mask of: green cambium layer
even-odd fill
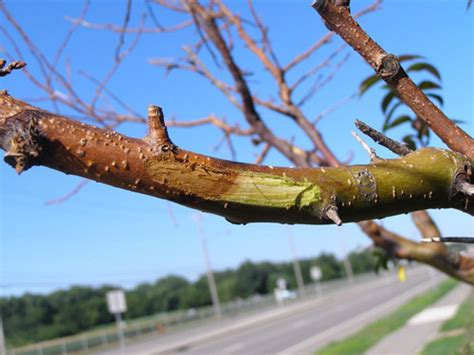
[[[155,156],[146,161],[146,169],[152,180],[173,190],[172,200],[188,205],[194,205],[197,200],[204,202],[199,208],[242,223],[257,222],[272,222],[320,224],[329,222],[322,212],[331,205],[335,205],[343,222],[350,222],[372,218],[379,218],[421,209],[454,207],[465,210],[464,205],[470,207],[466,212],[471,213],[472,207],[461,199],[452,200],[452,185],[459,174],[470,175],[471,161],[458,153],[435,148],[424,148],[400,158],[388,160],[380,160],[372,164],[324,168],[278,168],[239,164],[196,155],[192,160],[181,159],[183,153]]]
[[[233,186],[226,192],[221,195],[221,198],[229,202],[258,206],[262,206],[288,209],[294,207],[299,209],[307,207],[314,207],[317,203],[321,201],[321,188],[305,179],[304,183],[286,177],[257,173],[253,173],[241,172],[235,180]]]

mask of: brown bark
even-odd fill
[[[0,140],[2,148],[6,151],[5,160],[21,172],[34,165],[44,165],[54,169],[129,190],[167,199],[188,206],[223,216],[235,222],[273,222],[318,224],[335,222],[334,211],[339,212],[339,218],[346,222],[383,217],[428,208],[457,208],[471,214],[474,210],[465,201],[470,198],[452,190],[456,181],[470,179],[470,161],[455,153],[434,149],[421,150],[399,159],[379,161],[369,165],[327,168],[281,168],[238,163],[212,158],[177,148],[168,137],[161,110],[153,105],[149,109],[149,134],[143,139],[130,138],[114,132],[100,129],[40,110],[2,93],[0,97]]]
[[[404,238],[397,234],[389,231],[383,227],[371,221],[359,222],[359,225],[364,232],[372,239],[375,245],[384,249],[387,253],[389,257],[393,257],[410,260],[415,260],[430,265],[451,276],[467,283],[474,285],[474,259],[466,255],[450,252],[444,244],[438,243],[420,244]]]
[[[331,0],[315,0],[313,6],[323,19],[327,27],[335,32],[360,54],[376,73],[384,79],[403,101],[415,112],[417,116],[424,120],[428,125],[442,140],[445,144],[453,150],[461,153],[474,160],[474,141],[470,136],[447,117],[417,86],[409,77],[401,66],[397,57],[388,53],[367,34],[352,17],[348,6],[339,5]]]
[[[256,222],[304,223],[312,224],[339,223],[386,216],[431,207],[456,207],[462,210],[472,198],[453,191],[458,180],[471,178],[471,162],[458,154],[435,149],[424,149],[394,160],[381,161],[365,166],[322,168],[280,168],[238,163],[216,159],[176,148],[168,136],[161,109],[152,105],[149,109],[149,134],[143,139],[130,138],[111,131],[106,131],[41,110],[15,99],[2,92],[0,96],[0,147],[6,151],[5,160],[20,173],[34,165],[43,165],[66,173],[80,176],[117,187],[173,201],[194,208],[226,217],[230,221],[239,223]],[[426,245],[414,243],[386,230],[372,222],[362,222],[360,227],[380,246],[391,252],[397,257],[412,259],[427,263],[461,280],[473,283],[474,266],[471,258],[451,255],[443,245]],[[432,168],[432,159],[446,169]],[[474,211],[470,206],[466,211],[473,215]]]

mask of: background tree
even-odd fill
[[[17,346],[74,334],[113,322],[113,316],[108,312],[105,297],[106,292],[116,287],[107,285],[96,288],[88,287],[74,287],[44,295],[27,294],[22,296],[0,298],[0,310],[9,346]],[[185,311],[192,315],[189,309],[212,305],[206,275],[202,275],[193,283],[181,277],[170,275],[159,279],[153,283],[143,283],[126,292],[128,310],[125,314],[126,321],[167,312],[172,316],[174,311]],[[289,288],[297,288],[292,263],[273,263],[269,262],[255,263],[246,261],[237,268],[216,272],[215,277],[217,281],[220,300],[226,302],[263,295],[272,295],[278,278],[285,278]],[[305,283],[310,284],[310,266],[317,265],[322,269],[322,281],[337,279],[343,276],[343,264],[334,254],[323,253],[315,258],[300,260]],[[366,273],[374,270],[373,254],[369,251],[350,254],[355,273]]]
[[[184,70],[206,77],[240,111],[248,126],[244,129],[213,116],[189,122],[170,121],[167,125],[190,126],[213,124],[223,131],[224,139],[233,150],[231,135],[247,136],[264,148],[256,163],[261,163],[270,150],[275,150],[301,169],[277,168],[254,165],[242,165],[211,158],[177,148],[168,137],[161,109],[150,105],[148,115],[149,135],[141,140],[128,138],[112,132],[95,128],[38,109],[3,93],[0,99],[0,128],[1,146],[6,151],[5,160],[20,173],[33,165],[42,165],[126,189],[159,197],[223,216],[235,223],[258,221],[319,224],[357,221],[364,232],[391,257],[414,259],[431,265],[459,279],[473,283],[474,262],[468,255],[451,253],[443,244],[418,244],[389,231],[372,221],[359,221],[414,211],[413,218],[425,238],[439,240],[440,233],[427,213],[419,210],[427,208],[456,208],[472,215],[471,163],[474,155],[471,137],[449,120],[408,77],[396,56],[387,54],[353,20],[378,8],[380,0],[351,16],[346,2],[316,1],[313,6],[321,15],[326,26],[332,30],[286,64],[281,64],[268,37],[268,30],[250,2],[247,19],[234,12],[220,0],[202,4],[196,1],[170,2],[158,0],[147,9],[154,22],[154,28],[146,28],[142,22],[136,27],[129,26],[131,1],[126,2],[126,11],[122,26],[86,22],[87,2],[80,18],[73,21],[70,34],[80,25],[118,33],[119,38],[113,66],[102,81],[88,77],[97,84],[94,97],[87,101],[75,92],[71,81],[57,69],[57,62],[69,39],[69,34],[52,61],[46,58],[3,5],[3,14],[22,38],[42,69],[43,81],[24,69],[29,78],[46,93],[58,112],[65,107],[80,116],[92,118],[102,126],[111,129],[124,122],[145,122],[144,118],[107,90],[106,85],[145,31],[168,32],[195,27],[198,41],[184,48],[185,57],[168,60],[158,59],[151,62],[168,70]],[[451,151],[427,149],[410,154],[405,146],[389,141],[360,124],[363,131],[405,157],[398,160],[382,161],[370,151],[372,164],[346,169],[330,149],[312,120],[304,112],[304,106],[344,63],[344,57],[324,78],[304,87],[325,63],[318,63],[302,73],[291,74],[301,64],[311,60],[311,56],[337,34],[360,53],[403,102],[447,144]],[[253,61],[261,63],[274,81],[277,98],[262,97],[251,85],[250,73],[237,63],[234,53],[236,47],[246,47],[253,56]],[[278,135],[263,118],[263,112],[286,117],[305,134],[312,148],[306,149]],[[182,14],[184,21],[167,29],[156,21],[155,7]],[[97,102],[104,93],[110,96],[126,113],[97,107]],[[14,61],[1,72],[5,75],[24,65]],[[329,54],[325,62],[332,61],[342,51],[343,45]],[[129,47],[123,45],[127,32],[135,36]],[[216,67],[226,70],[222,79],[213,73]],[[22,58],[21,52],[12,40],[15,58]],[[54,87],[58,84],[66,91],[63,95]],[[5,37],[11,39],[8,32],[4,31]]]

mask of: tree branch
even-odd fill
[[[375,245],[384,249],[387,253],[389,257],[396,257],[402,259],[413,260],[430,265],[447,274],[460,280],[468,283],[474,286],[474,259],[466,255],[450,252],[444,244],[440,243],[417,243],[404,238],[397,234],[389,231],[371,221],[358,223],[361,228],[373,241]]]
[[[474,140],[453,122],[435,105],[428,98],[407,75],[396,56],[389,54],[374,41],[359,25],[350,14],[349,7],[330,0],[314,0],[312,7],[320,14],[328,28],[335,32],[360,54],[375,71],[396,93],[399,98],[404,102],[439,136],[448,147],[467,156],[474,160]]]
[[[454,243],[459,243],[474,244],[474,237],[434,237],[432,238],[423,238],[420,242],[426,243],[430,243],[435,242],[433,243],[438,243],[442,242],[443,243],[447,242]]]
[[[43,165],[66,173],[80,176],[117,187],[169,200],[193,208],[223,216],[234,223],[267,222],[317,224],[351,222],[394,215],[427,208],[456,208],[474,215],[472,202],[466,209],[465,202],[473,197],[453,193],[453,186],[457,181],[471,179],[471,162],[460,154],[433,148],[422,149],[399,159],[379,161],[375,164],[328,168],[286,168],[237,163],[208,157],[176,147],[168,137],[161,110],[155,106],[149,106],[149,135],[143,139],[130,138],[117,133],[96,128],[33,107],[2,92],[0,96],[0,146],[6,151],[5,160],[20,173],[35,165]]]
[[[412,151],[409,147],[390,138],[359,120],[356,120],[355,123],[356,127],[363,133],[368,136],[377,143],[385,147],[394,153],[400,156],[406,155],[412,152]]]

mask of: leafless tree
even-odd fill
[[[460,280],[474,285],[474,258],[453,252],[447,248],[437,227],[425,209],[434,208],[454,208],[473,215],[472,162],[474,158],[474,146],[472,138],[448,118],[412,81],[402,67],[397,57],[384,51],[356,22],[357,18],[377,10],[381,0],[354,14],[350,12],[349,1],[316,0],[313,5],[330,31],[286,63],[282,63],[273,48],[267,27],[250,0],[248,6],[249,18],[243,17],[220,0],[211,0],[204,3],[194,0],[155,0],[146,2],[147,7],[136,27],[130,26],[132,0],[127,0],[123,20],[120,25],[93,23],[86,20],[90,3],[86,1],[80,17],[71,20],[71,27],[52,60],[47,59],[4,5],[0,5],[4,16],[40,67],[40,75],[36,75],[24,68],[24,56],[9,30],[0,25],[3,37],[10,42],[13,52],[7,54],[11,64],[0,71],[4,76],[21,67],[27,78],[45,93],[44,99],[53,103],[56,112],[48,112],[2,92],[0,96],[0,146],[6,151],[4,159],[20,173],[34,165],[40,165],[135,192],[143,193],[222,216],[234,223],[265,222],[319,224],[356,222],[375,245],[384,249],[389,257],[416,260],[430,265]],[[330,82],[347,60],[347,45],[351,46],[451,150],[428,148],[412,151],[362,123],[357,124],[361,131],[399,155],[399,159],[387,160],[379,158],[361,138],[356,137],[368,151],[371,161],[368,165],[349,166],[339,160],[325,141],[316,124],[325,115],[350,100],[352,96],[342,99],[313,119],[305,113],[305,104]],[[145,33],[159,34],[179,31],[194,27],[196,34],[195,42],[185,47],[181,58],[150,60],[151,64],[162,67],[167,71],[179,70],[204,77],[240,112],[246,123],[244,128],[213,115],[189,121],[170,120],[165,124],[161,107],[149,106],[147,119],[134,111],[129,104],[108,89],[108,83]],[[101,80],[83,71],[82,75],[97,86],[92,99],[85,100],[75,90],[67,70],[63,74],[58,68],[58,63],[74,32],[80,27],[113,32],[118,36],[113,65]],[[237,136],[247,137],[262,150],[255,164],[244,164],[213,158],[179,148],[169,138],[166,126],[194,127],[209,124],[222,131],[223,139],[234,153],[232,138]],[[237,43],[261,63],[272,79],[277,97],[266,97],[252,90],[248,74],[238,62],[234,52]],[[383,227],[371,219],[407,213],[411,215],[426,243],[417,243]],[[294,123],[312,144],[307,150],[276,134],[261,112],[272,112]],[[142,139],[129,138],[112,130],[124,122],[148,123],[149,133]],[[260,165],[270,150],[276,150],[298,168],[280,168]],[[316,53],[335,36],[340,36],[346,43],[333,49],[324,61],[310,65]],[[181,14],[183,21],[167,28],[157,21],[156,10],[165,10]],[[115,108],[102,108],[98,103],[103,96],[115,103]],[[60,113],[64,107],[77,113],[75,120]],[[217,66],[224,70],[231,81],[226,81]],[[288,74],[301,73],[302,64],[308,69],[298,76]],[[147,26],[146,17],[152,18],[153,26]],[[84,123],[92,120],[99,128]],[[133,38],[127,47],[125,36]]]

